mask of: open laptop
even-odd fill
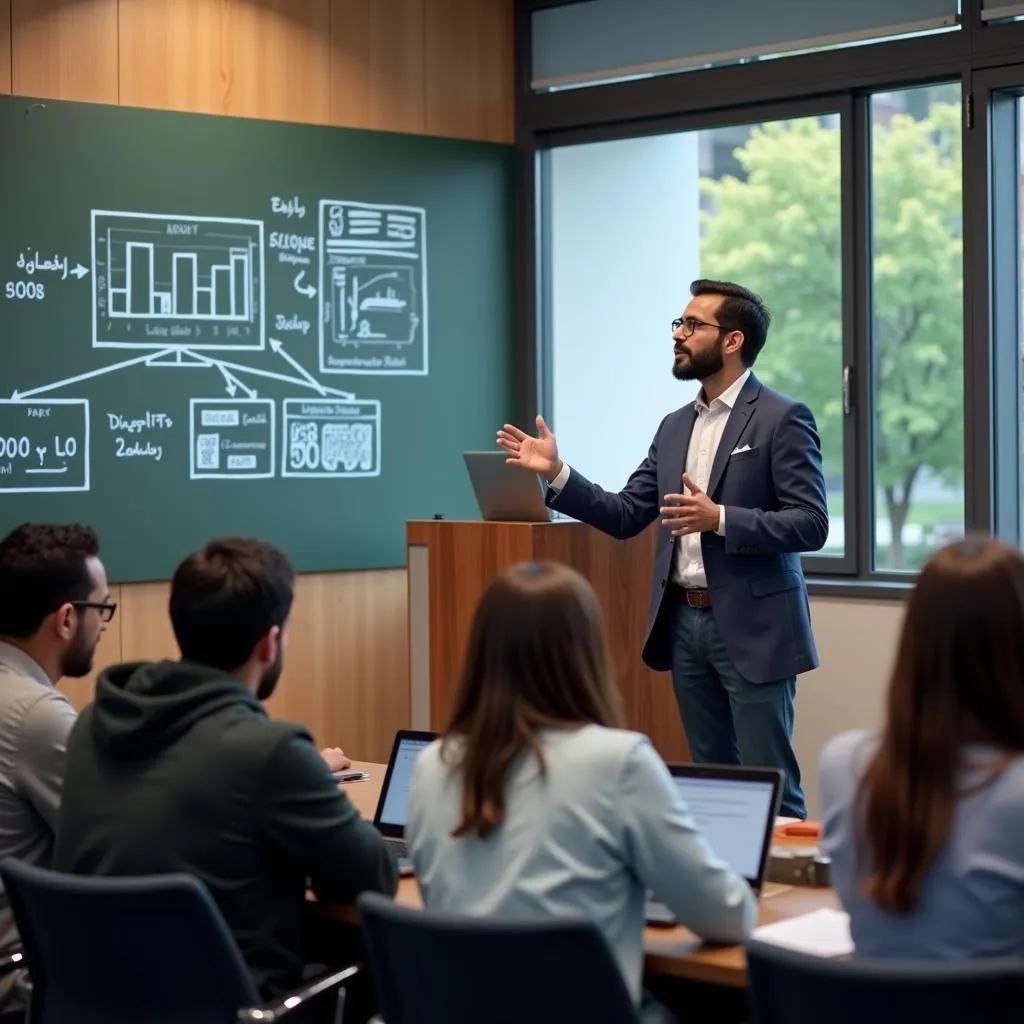
[[[507,454],[502,450],[492,451],[465,451],[463,456],[483,521],[528,522],[549,522],[552,518],[551,511],[545,503],[545,490],[538,477],[506,462]]]
[[[400,872],[404,875],[411,874],[411,865],[408,859],[405,838],[409,794],[415,765],[419,754],[437,738],[438,733],[423,731],[399,730],[396,734],[374,816],[373,823],[397,857]]]
[[[674,764],[668,766],[676,786],[694,821],[715,852],[732,870],[746,879],[757,897],[761,895],[784,778],[782,770],[711,765]],[[647,924],[667,925],[676,923],[671,911],[649,893],[646,910]]]

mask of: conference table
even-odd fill
[[[646,972],[651,975],[741,989],[747,986],[745,950],[740,946],[713,946],[706,944],[686,928],[677,925],[670,927],[647,927],[644,937]],[[832,889],[766,883],[760,902],[760,924],[766,924],[794,917],[822,908],[838,908],[838,902]],[[368,762],[353,762],[352,769],[367,772],[369,779],[343,784],[341,787],[364,818],[373,819],[387,765]],[[328,920],[350,924],[357,923],[356,907],[318,904],[315,913]],[[413,907],[422,907],[421,895],[414,877],[401,878],[396,898],[397,903]],[[807,840],[777,839],[778,844],[807,846]]]

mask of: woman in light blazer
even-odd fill
[[[737,943],[749,936],[757,908],[749,885],[718,859],[697,829],[664,764],[645,736],[624,729],[619,694],[613,683],[600,608],[592,588],[578,573],[562,565],[529,563],[504,570],[483,593],[474,618],[459,689],[446,735],[421,754],[414,772],[406,833],[410,855],[428,909],[520,919],[582,914],[594,921],[606,938],[637,1005],[646,1006],[642,989],[644,911],[649,888],[693,931],[709,939]],[[653,1003],[645,1011],[652,1019],[665,1019],[663,1010]]]
[[[889,689],[886,722],[878,734],[851,732],[835,737],[822,753],[821,776],[825,851],[832,857],[832,880],[849,915],[857,954],[900,958],[947,960],[1024,954],[1024,694],[1024,559],[1018,551],[991,538],[969,538],[941,550],[926,564],[910,597]]]

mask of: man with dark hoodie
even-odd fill
[[[331,770],[303,727],[269,719],[263,707],[281,675],[287,622],[292,603],[294,571],[284,554],[255,540],[228,538],[214,541],[179,565],[171,585],[170,616],[183,660],[119,665],[100,674],[94,703],[81,714],[69,742],[54,861],[58,871],[103,876],[185,872],[203,880],[221,910],[264,997],[271,997],[302,981],[301,926],[307,878],[322,900],[349,904],[364,889],[393,895],[397,885],[396,863],[375,829],[362,819],[332,777]]]

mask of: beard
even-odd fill
[[[62,675],[69,678],[81,678],[86,676],[92,671],[98,639],[90,644],[84,635],[80,622],[75,635],[62,656],[60,666]]]
[[[279,642],[275,661],[265,671],[260,680],[256,692],[257,698],[261,701],[268,700],[275,690],[283,670],[283,647]]]
[[[688,357],[685,361],[674,360],[672,372],[675,378],[679,380],[697,380],[701,381],[712,375],[721,371],[724,365],[723,340],[720,336],[718,340],[714,345],[695,354],[678,346],[675,350],[677,354],[684,351]]]

